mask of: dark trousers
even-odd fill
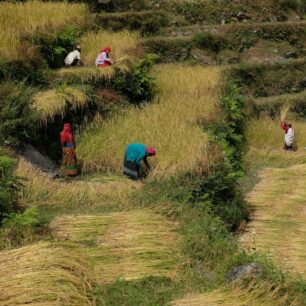
[[[140,168],[135,162],[128,161],[124,161],[124,167],[123,174],[134,180],[136,180],[140,178],[139,172]]]
[[[284,146],[284,150],[287,150],[292,151],[293,150],[293,146],[291,145],[292,146],[288,146],[285,142]]]

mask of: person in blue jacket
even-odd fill
[[[155,149],[151,147],[146,147],[146,145],[137,143],[133,143],[128,145],[125,152],[124,163],[124,167],[123,174],[124,174],[130,178],[134,179],[138,179],[141,177],[140,170],[142,168],[141,163],[141,161],[143,161],[148,169],[150,169],[147,159],[148,156],[154,156],[156,153]]]

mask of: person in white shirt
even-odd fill
[[[115,63],[114,62],[112,58],[109,57],[109,53],[111,52],[111,48],[109,47],[107,47],[102,50],[101,50],[96,59],[95,63],[96,67],[101,67],[99,68],[106,67],[110,66]]]
[[[81,64],[81,53],[80,55],[81,50],[80,46],[77,46],[76,50],[73,51],[69,53],[66,57],[64,61],[66,67],[69,67],[79,65]]]
[[[289,123],[282,122],[281,124],[281,128],[285,131],[285,142],[284,149],[292,151],[293,150],[294,136],[294,131],[291,124]]]

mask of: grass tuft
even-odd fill
[[[46,124],[50,120],[52,120],[55,116],[59,115],[64,116],[67,103],[74,109],[81,108],[85,106],[90,100],[90,98],[84,92],[77,88],[73,87],[63,87],[65,88],[53,89],[49,90],[40,92],[35,95],[34,98],[33,108],[37,111],[40,122]]]

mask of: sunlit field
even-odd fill
[[[31,36],[37,31],[47,30],[50,31],[55,30],[65,25],[81,25],[88,17],[89,12],[86,5],[82,4],[69,4],[65,2],[52,2],[30,1],[17,3],[7,2],[0,2],[0,56],[8,60],[14,60],[26,57],[32,52],[22,41],[25,36]]]
[[[139,36],[136,32],[122,31],[116,33],[112,32],[101,31],[97,33],[91,31],[81,38],[80,43],[82,50],[82,60],[86,66],[94,66],[96,57],[101,50],[106,47],[111,47],[112,51],[109,56],[116,60],[124,60],[128,58],[134,58],[136,54],[139,43]]]
[[[114,173],[121,173],[124,151],[127,144],[134,142],[144,143],[149,146],[154,146],[157,151],[157,157],[150,159],[155,162],[153,176],[167,176],[174,175],[180,172],[193,170],[197,167],[207,167],[208,162],[208,143],[207,136],[203,130],[202,124],[216,122],[222,118],[222,112],[219,105],[219,92],[221,88],[221,72],[220,68],[187,67],[175,65],[167,65],[157,69],[156,74],[160,90],[160,94],[153,103],[142,108],[130,108],[122,115],[117,115],[107,121],[103,121],[92,130],[84,133],[78,138],[80,142],[77,151],[84,164],[83,171],[110,171]]]

